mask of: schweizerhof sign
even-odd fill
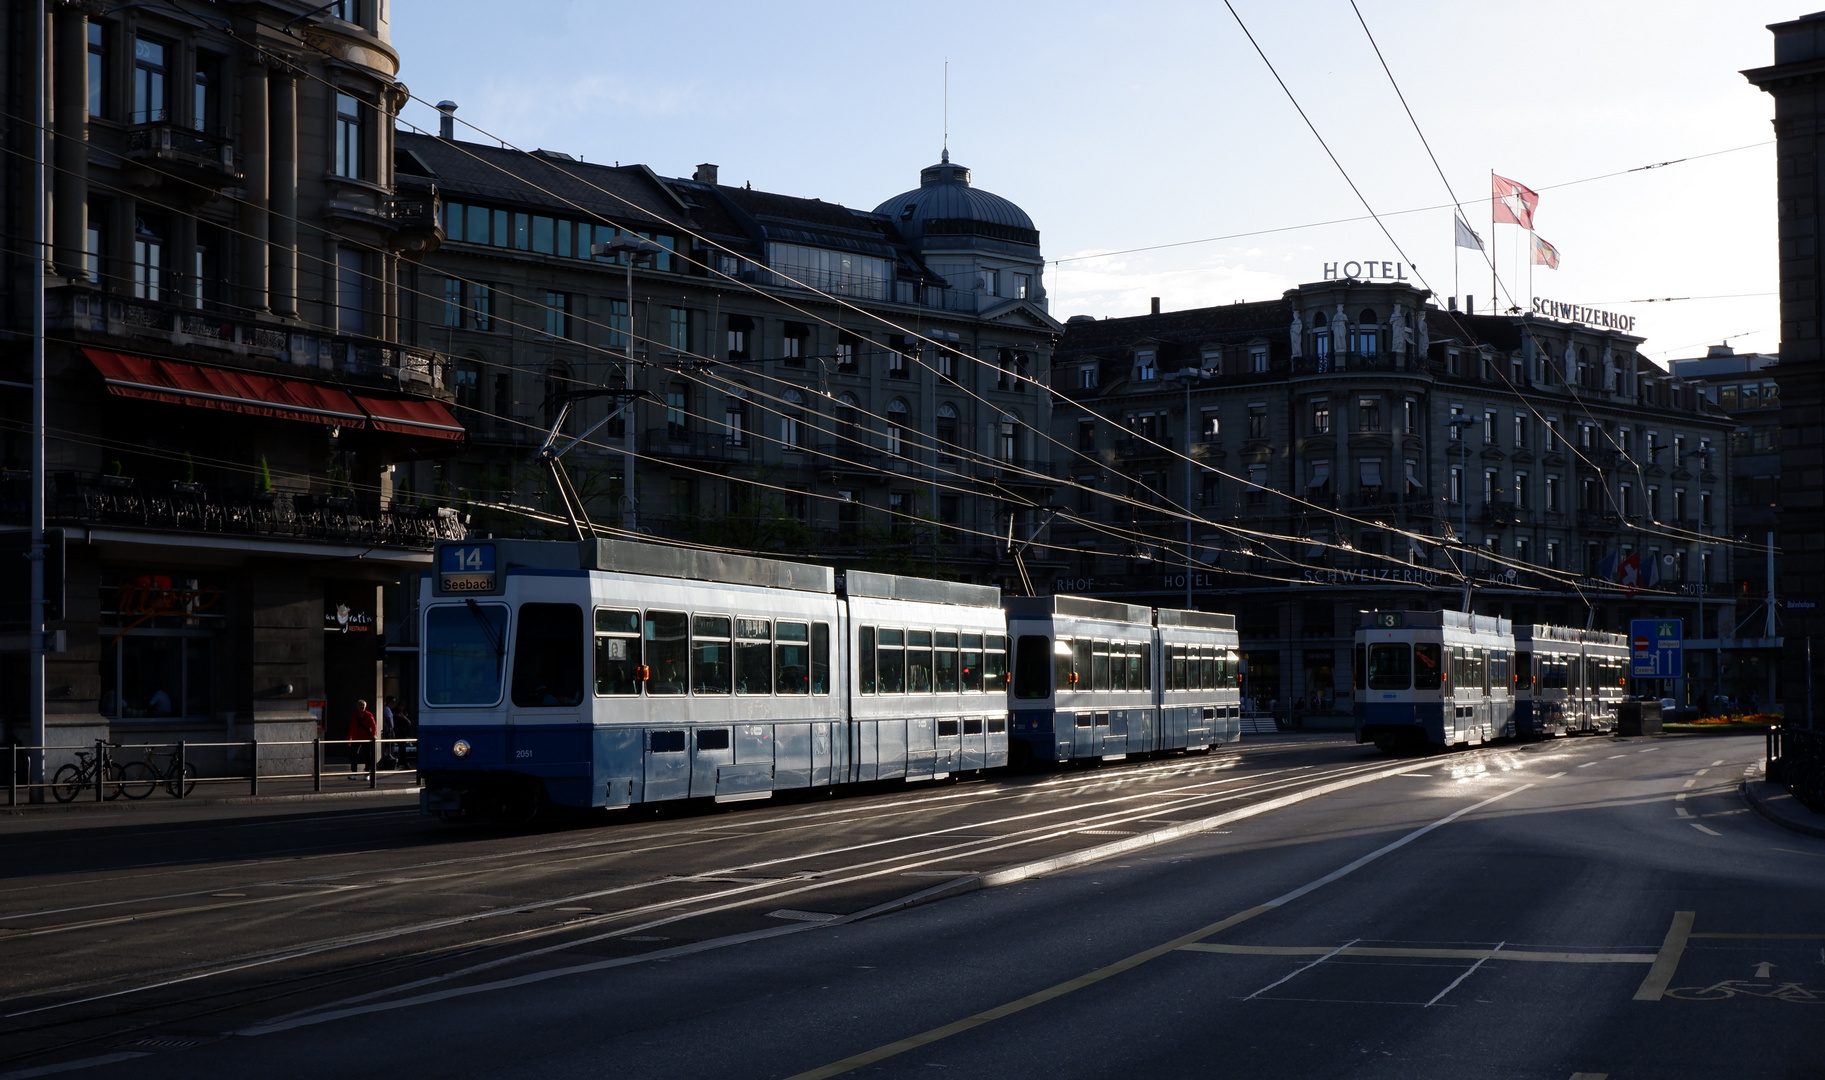
[[[1635,326],[1635,316],[1625,315],[1591,307],[1568,304],[1549,299],[1535,298],[1532,302],[1532,311],[1536,315],[1631,333]]]

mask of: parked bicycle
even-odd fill
[[[122,767],[109,757],[107,747],[119,744],[107,744],[96,751],[75,750],[77,761],[61,766],[54,775],[51,786],[53,797],[59,802],[72,802],[86,791],[95,789],[100,778],[105,777],[114,787],[105,795],[110,800],[122,794],[121,782]]]
[[[173,797],[180,798],[188,796],[196,785],[197,769],[188,759],[179,764],[180,751],[176,748],[161,753],[152,747],[147,747],[144,760],[126,762],[120,768],[120,792],[133,801],[148,797],[156,787],[162,783]]]

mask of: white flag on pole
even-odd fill
[[[1460,216],[1454,215],[1455,228],[1455,247],[1486,250],[1481,238]]]

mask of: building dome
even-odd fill
[[[929,239],[942,244],[954,239],[966,247],[968,239],[987,240],[1036,249],[1040,238],[1031,218],[1010,200],[970,186],[970,172],[966,167],[951,163],[946,149],[940,163],[921,170],[921,187],[882,202],[875,211],[895,222],[905,239],[922,248]]]

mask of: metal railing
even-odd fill
[[[90,745],[46,746],[6,744],[7,807],[16,807],[23,802],[73,802],[79,797],[96,803],[123,797],[122,767],[136,761],[147,761],[158,775],[146,795],[163,785],[174,798],[185,799],[197,785],[246,785],[248,796],[261,795],[262,785],[280,781],[310,781],[310,794],[322,793],[325,774],[338,775],[337,766],[347,763],[347,775],[370,789],[380,788],[382,779],[410,775],[416,780],[417,739],[413,738],[381,738],[358,740],[316,738],[309,740],[242,740],[218,742],[116,743],[99,740]],[[84,771],[80,791],[67,798],[58,798],[55,788],[70,789],[70,783],[59,784],[57,774],[85,757],[97,763],[91,774]],[[29,780],[33,753],[43,754],[46,780],[36,782]]]
[[[1797,726],[1790,721],[1768,727],[1767,731],[1766,776],[1769,781],[1781,785],[1799,802],[1817,813],[1825,813],[1825,732]]]

